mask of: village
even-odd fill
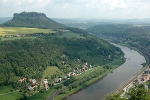
[[[49,90],[51,85],[50,84],[57,85],[69,79],[70,79],[71,76],[77,76],[93,68],[93,66],[92,65],[88,65],[88,63],[85,63],[81,69],[77,68],[65,75],[54,79],[52,83],[49,84],[48,80],[47,78],[41,79],[36,80],[38,79],[28,79],[25,77],[23,77],[19,80],[17,81],[20,83],[28,83],[29,85],[27,88],[27,90],[32,91],[37,90],[38,87],[39,91],[41,89]]]
[[[6,38],[17,37],[25,37],[25,34],[17,34],[15,35],[7,35],[3,36]]]
[[[147,82],[150,81],[150,66],[148,67],[140,74],[136,77],[136,79],[129,84],[123,89],[123,93],[121,95],[120,94],[121,98],[126,98],[129,96],[125,95],[129,92],[130,89],[141,84],[143,84],[146,90],[148,91],[149,90],[149,86],[148,86]]]

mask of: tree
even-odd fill
[[[131,88],[127,94],[128,99],[124,98],[121,98],[119,94],[113,94],[106,96],[105,100],[150,100],[150,96],[146,89],[145,89],[144,85],[138,85],[140,86]]]
[[[128,96],[129,94],[129,100],[150,100],[150,96],[144,86],[140,85],[141,86],[135,87],[131,89],[130,90],[127,94]]]
[[[103,99],[108,100],[128,100],[125,98],[121,98],[119,94],[111,94],[107,96]]]

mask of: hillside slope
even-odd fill
[[[7,85],[14,82],[18,80],[18,78],[24,76],[28,78],[34,78],[38,79],[42,77],[44,69],[48,66],[56,66],[62,71],[65,73],[70,72],[68,71],[72,70],[78,66],[82,67],[82,65],[86,62],[93,65],[102,65],[107,63],[116,59],[116,55],[119,55],[118,56],[122,54],[122,51],[118,48],[102,40],[100,40],[91,36],[87,36],[86,38],[68,38],[64,37],[62,38],[58,37],[45,36],[35,39],[25,39],[10,41],[1,41],[0,44],[0,71],[1,69],[0,78],[0,85]],[[103,60],[110,56],[111,54],[111,59],[109,60]],[[63,61],[65,61],[66,65],[62,65]],[[80,63],[79,64],[78,59],[80,59]]]
[[[138,25],[130,24],[105,24],[103,25],[98,25],[87,28],[86,31],[90,32],[95,35],[97,36],[101,35],[106,36],[118,37],[117,38],[119,37],[126,38],[124,37],[128,38],[132,38],[130,37],[134,35],[136,36],[140,35],[149,34],[150,30],[150,25],[143,25],[145,24],[141,25],[143,24]]]

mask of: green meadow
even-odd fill
[[[65,74],[63,72],[58,69],[58,67],[54,66],[48,66],[45,70],[43,76],[43,78],[47,77],[51,77],[53,75],[57,73],[58,75],[58,73],[61,74]]]
[[[23,97],[23,93],[19,92],[18,90],[14,90],[11,86],[3,86],[5,87],[0,87],[0,100],[16,100]]]

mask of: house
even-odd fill
[[[90,69],[91,68],[94,66],[90,65]]]
[[[24,77],[20,79],[19,82],[21,82],[21,83],[26,81],[28,79]]]
[[[34,79],[32,79],[32,83],[36,83],[36,80]]]
[[[42,82],[41,78],[40,80],[37,81],[38,84],[41,84]]]
[[[64,75],[63,80],[66,80],[67,78],[67,76],[65,76]]]
[[[59,79],[55,79],[55,83],[58,83],[59,81]]]
[[[28,89],[29,90],[31,91],[34,90],[34,87],[29,86]]]
[[[85,68],[87,71],[88,67],[88,66],[86,66]]]
[[[46,84],[48,84],[48,80],[47,79],[43,79],[43,83]]]
[[[73,75],[73,76],[77,74],[73,72],[70,74]]]
[[[69,73],[68,72],[67,77],[70,77],[72,75]]]
[[[85,68],[83,66],[82,71],[85,72]]]
[[[32,83],[31,86],[34,87],[36,86],[36,83]]]
[[[44,84],[45,89],[48,90],[49,88],[48,84]]]
[[[88,64],[86,61],[85,65],[87,66]]]
[[[7,38],[13,37],[10,35],[5,35],[6,39]]]
[[[15,35],[18,37],[21,37],[21,35],[19,34]]]
[[[59,78],[59,82],[63,81],[62,80],[62,78]]]

